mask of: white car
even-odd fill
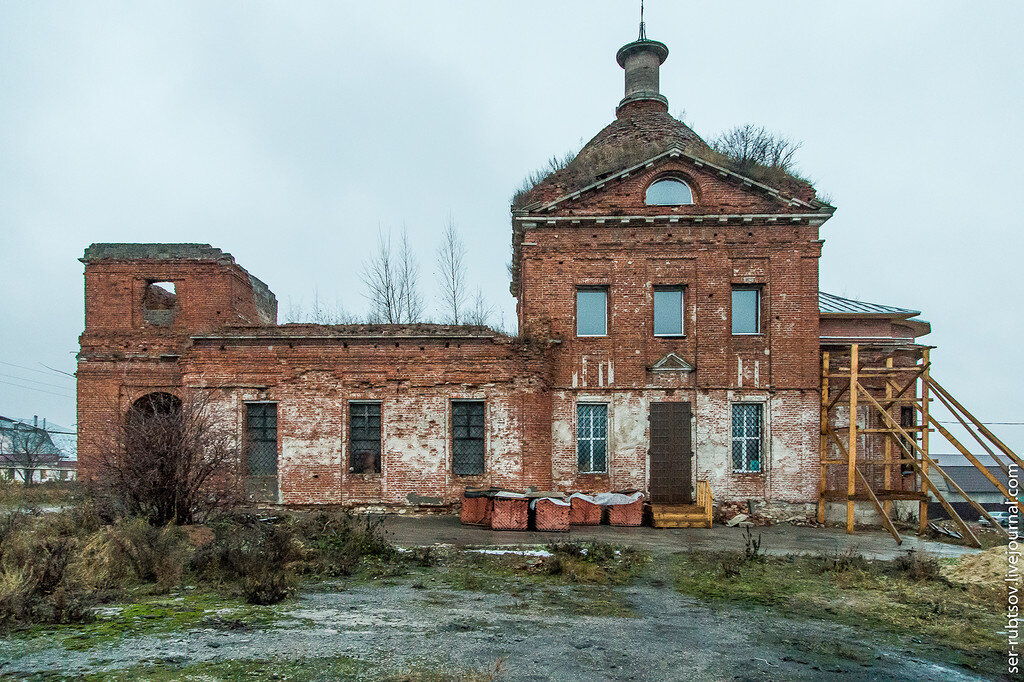
[[[1009,526],[1010,513],[1005,511],[990,511],[989,513],[994,520],[1002,526],[1005,527]],[[990,523],[988,519],[982,518],[980,522],[984,525],[989,525]]]

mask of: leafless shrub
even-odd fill
[[[6,549],[0,569],[0,629],[32,623],[67,623],[90,619],[90,596],[70,579],[69,567],[75,548],[75,541],[69,538],[50,538],[26,532],[19,534],[19,541]]]
[[[294,590],[296,581],[293,565],[298,558],[297,549],[290,526],[266,524],[253,516],[240,516],[223,520],[214,527],[214,541],[194,552],[191,568],[206,579],[237,583],[246,601],[255,604],[273,604],[282,601]]]
[[[512,207],[520,208],[528,203],[529,194],[534,187],[554,173],[566,168],[576,158],[577,152],[569,151],[561,156],[552,156],[546,165],[528,174],[514,194],[511,200]]]
[[[139,583],[156,583],[161,590],[167,591],[180,583],[190,552],[187,534],[182,528],[173,525],[154,527],[144,518],[122,519],[94,535],[82,550],[82,558],[78,566],[82,582],[96,588],[118,588],[131,579]]]
[[[348,312],[339,298],[335,298],[333,304],[321,298],[318,289],[314,288],[313,292],[312,301],[308,310],[304,307],[303,300],[295,301],[289,298],[285,321],[292,323],[307,323],[325,325],[333,325],[356,324],[360,322],[358,316]]]
[[[183,399],[164,393],[149,394],[132,405],[113,423],[109,435],[98,444],[99,474],[97,484],[99,493],[122,515],[143,517],[156,526],[173,522],[181,526],[205,519],[215,509],[235,503],[238,490],[239,451],[228,421],[216,418],[210,392],[197,389],[185,391]]]
[[[488,302],[483,294],[482,289],[477,287],[472,304],[465,317],[465,323],[470,325],[485,326],[491,326],[492,320],[496,313],[495,307]]]
[[[436,258],[437,269],[436,273],[440,291],[442,318],[447,324],[459,325],[465,316],[467,294],[465,276],[465,262],[466,248],[459,235],[453,219],[449,217]]]

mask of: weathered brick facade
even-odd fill
[[[513,210],[513,294],[517,300],[519,334],[515,339],[479,327],[277,325],[274,295],[224,253],[205,245],[93,245],[85,253],[86,328],[81,338],[78,393],[79,453],[83,475],[96,474],[93,443],[119,411],[151,391],[211,390],[245,448],[245,403],[270,402],[277,404],[277,476],[272,501],[290,505],[452,503],[468,485],[594,491],[650,488],[651,404],[658,402],[688,402],[692,412],[692,480],[708,480],[717,500],[808,504],[817,501],[820,474],[819,435],[820,337],[826,327],[848,333],[841,318],[820,322],[818,294],[819,227],[833,212],[807,184],[790,178],[772,187],[723,167],[696,134],[669,115],[663,97],[630,83],[632,62],[649,47],[637,42],[622,62],[627,72],[627,93],[613,121],[571,163],[518,199]],[[452,466],[452,404],[463,399],[485,401],[485,467],[482,475],[458,476]],[[380,401],[381,473],[351,471],[351,401]],[[579,473],[577,443],[577,403],[607,405],[606,471]],[[756,471],[737,472],[733,463],[732,404],[757,403],[762,409],[761,461]],[[577,337],[576,295],[579,288],[598,287],[607,292],[607,334]],[[683,334],[656,336],[652,297],[659,286],[683,287]],[[757,334],[732,334],[732,290],[739,285],[759,291]],[[644,197],[651,184],[667,177],[685,182],[693,193],[693,203],[650,206]],[[889,320],[857,320],[883,334]],[[154,282],[172,282],[173,296],[150,288]]]

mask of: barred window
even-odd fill
[[[350,418],[350,472],[363,474],[376,473],[381,473],[381,404],[377,402],[350,402],[349,406]]]
[[[247,457],[249,474],[253,476],[273,476],[277,475],[278,453],[277,426],[277,403],[246,403],[246,435]]]
[[[578,473],[603,473],[607,471],[607,405],[603,404],[583,403],[577,403],[577,428],[576,432],[578,463]]]
[[[479,475],[484,473],[485,447],[485,403],[481,401],[458,401],[452,403],[452,464],[453,472],[458,475]]]
[[[759,403],[734,403],[732,407],[732,439],[733,469],[737,472],[758,472],[762,470],[762,441],[763,405]]]

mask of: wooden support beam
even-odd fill
[[[887,437],[884,441],[884,446],[883,459],[884,463],[883,476],[883,489],[891,489],[892,461],[891,441]],[[891,409],[891,402],[893,391],[893,381],[887,378],[885,386],[886,400],[888,405],[887,409]],[[888,519],[891,514],[891,501],[887,499],[883,503],[884,514]],[[886,359],[886,367],[892,369],[894,361],[890,354]]]
[[[872,490],[868,481],[859,467],[856,467],[856,473],[862,484],[866,492],[866,498],[872,502],[881,516],[883,521],[883,525],[892,533],[898,544],[902,544],[902,539],[892,523],[890,516],[885,507],[880,502]],[[833,429],[829,428],[828,434],[835,442],[842,453],[847,451]],[[852,495],[848,495],[847,500],[848,504],[857,497],[855,493]]]
[[[1009,477],[1009,467],[1000,457],[995,454],[974,429],[970,427],[962,415],[949,404],[942,394],[936,391],[936,395],[939,400],[964,428]]]
[[[1011,495],[1008,490],[981,462],[946,429],[933,417],[929,416],[929,419],[939,432],[993,484],[996,489],[1008,499],[1019,505],[1021,504],[1019,499]]]
[[[829,417],[830,411],[828,407],[829,382],[828,375],[829,371],[830,355],[828,351],[824,351],[822,355],[822,374],[820,419],[821,423],[820,448],[820,457],[821,461],[820,470],[819,499],[817,509],[817,522],[823,525],[825,521],[825,502],[824,495],[827,485],[827,474],[825,462],[827,458],[827,439],[826,430],[829,423]]]
[[[847,502],[846,534],[853,534],[855,529],[855,507],[853,497],[855,493],[856,477],[857,425],[858,392],[859,382],[857,370],[859,362],[859,345],[854,343],[851,347],[851,363],[849,394],[849,417],[850,427],[848,433],[848,477],[847,488],[850,498]]]
[[[829,412],[837,405],[839,401],[846,393],[849,388],[849,385],[845,385],[840,388],[838,393],[834,396],[828,404],[826,411]]]
[[[887,511],[872,491],[869,483],[864,475],[858,467],[856,471],[866,491],[869,498],[875,507],[877,512],[881,515],[882,521],[887,530],[892,534],[898,545],[902,544],[902,539],[891,520]]]
[[[930,405],[928,386],[928,381],[930,373],[930,349],[926,348],[922,351],[923,370],[920,375],[921,381],[921,409],[923,417],[923,423],[926,427],[929,421]],[[929,432],[926,428],[921,434],[921,447],[923,456],[920,468],[921,473],[920,488],[922,492],[928,494],[928,477],[927,479],[929,444]],[[928,506],[926,501],[922,501],[919,505],[919,535],[923,537],[927,534],[928,516]],[[917,382],[915,378],[915,387]]]
[[[952,397],[950,393],[929,376],[925,380],[929,386],[935,389],[936,393],[943,395],[967,417],[976,427],[983,434],[1000,450],[1020,467],[1024,467],[1024,461],[989,430],[971,413]]]
[[[914,376],[908,380],[906,384],[889,399],[884,405],[887,409],[892,407],[892,404],[901,399],[904,394],[912,387],[916,387],[917,381],[925,372],[929,371],[930,366],[930,362],[926,362],[919,366],[916,372]],[[917,403],[916,391],[913,399]]]
[[[951,479],[935,464],[924,450],[914,442],[906,432],[891,417],[864,387],[859,387],[860,391],[879,411],[887,421],[891,421],[894,433],[890,435],[901,448],[906,450],[908,445],[918,451],[922,458],[920,463],[915,460],[909,461],[918,472],[926,486],[922,488],[923,492],[930,490],[936,497],[949,515],[976,547],[980,547],[980,543],[963,520],[935,487],[928,476],[926,467],[930,464],[934,466],[950,481]],[[921,505],[927,506],[927,502],[922,499]],[[902,436],[905,441],[899,439],[898,436]]]
[[[991,515],[991,514],[965,492],[947,472],[936,462],[928,458],[932,466],[946,481],[948,485],[968,503],[973,507],[999,531],[1005,536],[1009,537],[1008,531],[999,524]],[[933,484],[933,492],[938,498],[940,495]],[[911,459],[910,464],[916,464],[916,460]]]

